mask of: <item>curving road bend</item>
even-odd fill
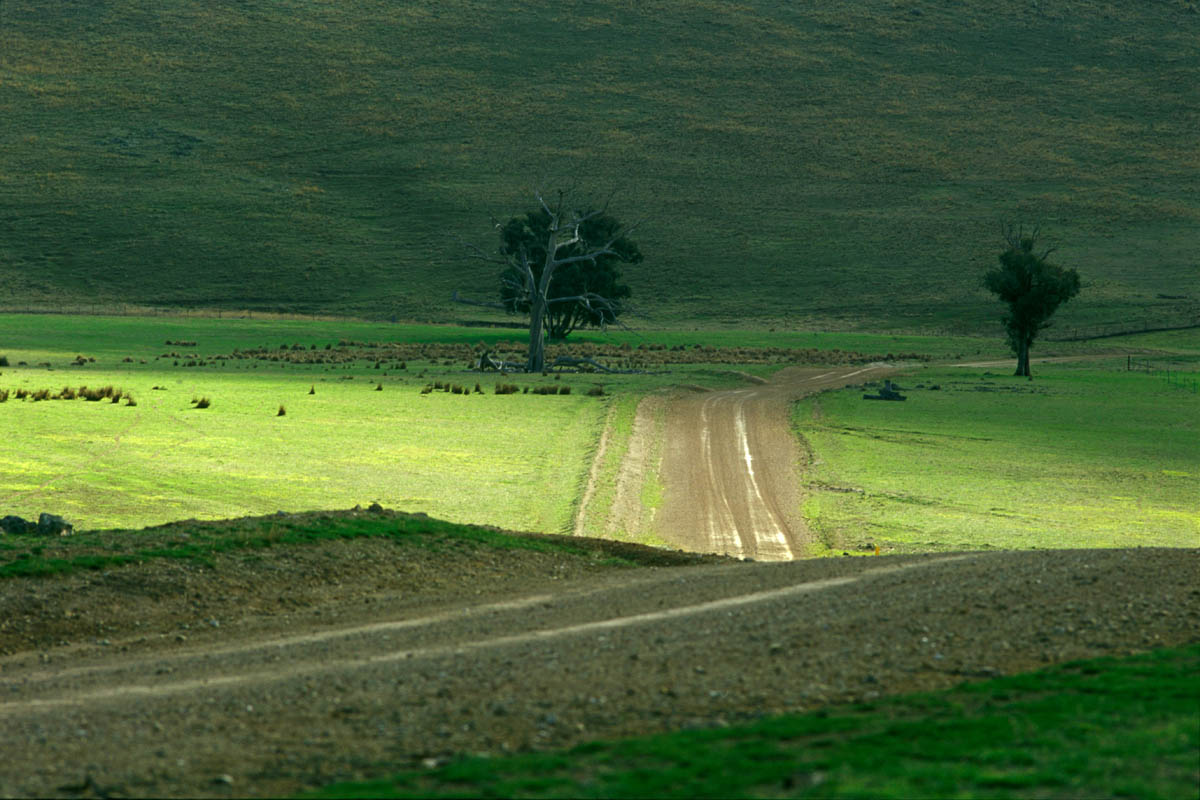
[[[767,561],[790,560],[804,556],[809,541],[799,511],[798,447],[790,426],[790,404],[803,396],[875,378],[892,370],[886,365],[872,365],[835,368],[787,368],[777,373],[770,382],[748,388],[675,397],[667,410],[666,441],[661,474],[665,498],[658,535],[682,549]]]

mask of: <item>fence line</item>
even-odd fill
[[[1200,394],[1200,362],[1172,361],[1154,361],[1127,356],[1127,364],[1126,371],[1137,371],[1163,378],[1168,384],[1191,392],[1195,394]],[[1192,369],[1182,368],[1188,366]]]
[[[1200,328],[1200,315],[1179,319],[1172,323],[1161,320],[1145,319],[1139,322],[1118,322],[1084,326],[1063,327],[1049,330],[1042,338],[1047,341],[1079,341],[1145,333]]]

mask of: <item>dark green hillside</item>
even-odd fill
[[[993,326],[1000,309],[977,284],[999,250],[998,218],[1039,219],[1062,247],[1058,258],[1085,276],[1084,294],[1060,314],[1064,324],[1183,316],[1200,306],[1200,15],[1191,0],[864,0],[857,2],[564,1],[403,3],[380,0],[149,0],[2,1],[0,21],[0,302],[8,307],[96,301],[297,310],[441,319],[465,316],[447,301],[452,291],[494,287],[493,270],[461,259],[460,235],[491,245],[488,218],[523,210],[540,177],[577,176],[583,187],[618,190],[617,216],[648,219],[637,237],[647,261],[627,277],[651,324],[774,324],[893,328]]]

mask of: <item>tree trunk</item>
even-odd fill
[[[544,348],[545,340],[544,319],[547,305],[545,296],[535,292],[535,296],[531,299],[530,318],[530,338],[526,369],[530,373],[540,372],[544,370]]]
[[[558,247],[558,231],[552,228],[548,239],[545,260],[540,279],[532,288],[530,316],[530,344],[526,371],[531,373],[544,371],[545,365],[544,353],[546,317],[549,311],[548,294],[553,275],[558,265],[555,257]]]
[[[1021,336],[1019,340],[1017,356],[1018,360],[1017,368],[1014,374],[1019,377],[1031,377],[1029,353],[1031,345],[1031,337],[1025,336]]]

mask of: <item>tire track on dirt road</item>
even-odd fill
[[[689,551],[717,553],[758,560],[791,560],[803,556],[810,541],[799,512],[798,446],[790,427],[790,406],[801,397],[889,372],[894,368],[883,364],[832,369],[792,367],[780,371],[769,382],[742,389],[676,396],[667,409],[667,443],[661,471],[665,494],[662,518],[657,533],[672,544]]]

